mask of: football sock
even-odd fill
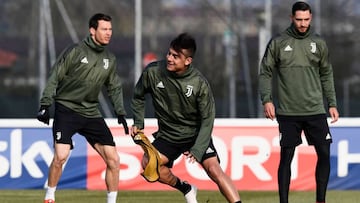
[[[116,203],[117,195],[117,191],[111,191],[107,193],[107,203]]]
[[[177,181],[175,185],[176,186],[172,186],[182,192],[184,194],[188,193],[191,189],[191,185],[186,182],[180,181],[180,179],[177,179]]]
[[[234,202],[237,203],[243,203],[240,201],[236,201],[238,202]]]
[[[48,185],[45,196],[45,200],[50,199],[55,200],[55,196],[56,186],[54,187],[49,187]]]

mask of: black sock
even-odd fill
[[[234,203],[242,203],[241,200],[236,202]]]
[[[177,179],[177,181],[175,185],[176,186],[172,186],[182,192],[184,195],[190,191],[191,189],[191,185],[186,182],[180,181],[180,179]]]

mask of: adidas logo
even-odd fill
[[[331,138],[331,135],[328,133],[325,139],[328,140],[332,139]]]
[[[209,147],[209,149],[208,147],[205,153],[207,154],[212,153],[215,151]]]
[[[161,88],[165,88],[165,86],[164,86],[162,81],[160,81],[156,86],[156,87]]]
[[[81,63],[88,64],[88,62],[87,57],[83,57],[85,58],[81,59]]]
[[[284,50],[285,51],[292,51],[293,49],[289,46],[291,45],[287,45]]]

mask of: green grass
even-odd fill
[[[119,191],[118,198],[118,203],[183,203],[184,201],[183,196],[178,191]],[[58,190],[56,194],[56,203],[106,203],[106,196],[105,191],[70,190]],[[0,190],[0,203],[39,203],[43,201],[44,194],[45,190]],[[273,191],[240,191],[240,193],[243,203],[277,203],[278,199],[277,192]],[[360,202],[360,191],[340,191],[330,190],[327,194],[327,203],[356,203]],[[198,191],[198,199],[199,203],[227,203],[223,197],[218,191]],[[315,194],[312,192],[295,191],[290,193],[289,201],[292,203],[314,203]]]

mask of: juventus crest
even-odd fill
[[[108,69],[109,65],[109,59],[103,59],[104,66],[103,67],[104,69]]]
[[[314,53],[316,52],[316,43],[315,42],[311,42],[310,44],[311,48],[311,52]]]
[[[192,94],[193,90],[193,86],[192,85],[188,85],[186,86],[187,92],[185,93],[186,97],[190,97]]]

